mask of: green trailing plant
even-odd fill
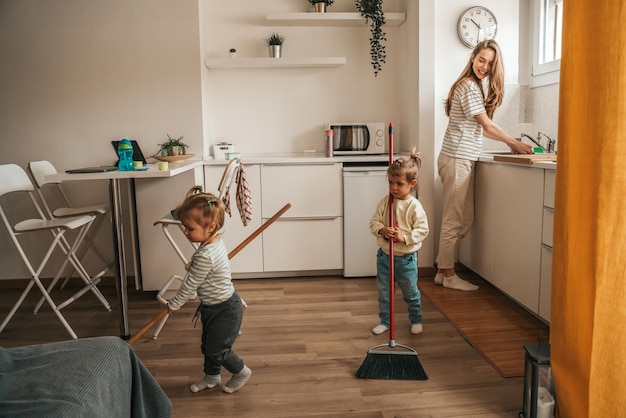
[[[181,136],[177,138],[173,138],[167,133],[167,139],[163,143],[159,144],[160,148],[159,153],[160,155],[165,156],[170,155],[171,148],[177,146],[181,148],[181,154],[186,154],[186,151],[190,146],[183,142],[184,136]]]
[[[282,35],[277,33],[272,33],[272,34],[264,39],[265,42],[267,46],[276,45],[281,45],[283,44],[285,40],[285,36]]]
[[[371,33],[370,42],[370,48],[371,64],[373,68],[375,77],[382,69],[382,64],[384,64],[386,59],[386,52],[385,48],[386,34],[382,29],[386,22],[382,6],[384,0],[355,0],[356,8],[365,19],[366,23],[369,24]]]
[[[310,4],[314,5],[317,3],[325,3],[327,7],[328,6],[331,6],[334,2],[336,0],[309,0]]]

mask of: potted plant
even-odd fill
[[[370,30],[371,34],[370,41],[370,46],[371,64],[374,70],[374,75],[377,76],[382,69],[382,64],[385,63],[386,55],[385,46],[382,41],[386,41],[385,33],[382,28],[386,22],[382,6],[383,0],[355,0],[355,4],[357,9],[365,19],[366,23],[370,25]]]
[[[168,156],[185,155],[188,147],[190,146],[183,142],[184,136],[181,136],[177,138],[173,138],[167,133],[167,140],[158,145],[160,146],[159,155]]]
[[[282,46],[285,40],[285,36],[278,33],[273,33],[264,39],[265,43],[268,47],[270,57],[277,58],[281,57]]]
[[[322,13],[326,12],[326,8],[331,6],[334,2],[336,0],[308,0],[310,4],[314,6],[316,12]]]
[[[229,51],[229,55],[231,58],[235,58],[237,54],[237,50],[234,48],[230,48]]]

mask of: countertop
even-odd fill
[[[494,156],[502,153],[498,151],[494,152],[490,152],[486,151],[481,154],[478,161],[481,162],[499,164],[503,164],[521,166],[532,168],[547,169],[556,170],[557,162],[543,161],[535,161],[531,164],[522,164],[511,162],[494,161]]]
[[[369,155],[347,156],[340,156],[326,157],[324,153],[306,153],[269,154],[241,154],[240,157],[244,164],[326,164],[350,162],[357,162],[361,163],[366,162],[378,163],[383,162],[388,162],[390,155]],[[224,165],[228,163],[228,160],[216,159],[209,157],[205,157],[204,162],[205,165]],[[401,155],[406,155],[400,152],[398,155],[394,155],[394,159]]]
[[[326,157],[324,153],[306,153],[267,154],[241,154],[240,157],[245,164],[326,164],[352,162],[365,163],[369,162],[374,163],[388,162],[390,156],[386,155],[370,155],[340,156]],[[494,161],[494,156],[502,151],[489,152],[487,151],[480,155],[479,162],[502,164],[522,165],[522,164]],[[550,169],[556,169],[556,162],[536,161],[529,165],[523,165],[531,168]],[[226,165],[229,160],[215,159],[211,157],[205,157],[203,161],[204,165]],[[400,152],[394,155],[394,160],[400,156],[405,156],[409,154],[408,152]]]

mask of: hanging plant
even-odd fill
[[[383,42],[386,41],[386,35],[382,28],[386,22],[382,8],[383,0],[355,0],[355,4],[357,9],[365,19],[366,23],[369,24],[371,33],[370,42],[370,46],[371,64],[373,68],[375,77],[382,70],[382,66],[385,62],[386,56],[385,46]]]

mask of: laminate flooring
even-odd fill
[[[203,376],[200,349],[200,329],[193,326],[192,319],[197,302],[190,302],[170,318],[157,340],[152,340],[150,331],[134,344],[133,348],[172,401],[175,417],[469,417],[493,418],[517,417],[522,405],[523,378],[504,378],[478,353],[428,300],[423,296],[424,333],[416,336],[410,334],[406,308],[400,293],[396,293],[396,341],[415,349],[430,379],[419,381],[360,379],[353,376],[372,346],[388,343],[389,333],[373,336],[369,330],[378,323],[375,279],[371,278],[346,279],[341,277],[304,277],[296,278],[235,280],[235,287],[248,304],[240,336],[233,347],[254,373],[247,385],[236,394],[225,394],[218,388],[195,393],[190,392],[189,385]],[[67,340],[69,336],[54,314],[45,306],[37,316],[32,316],[31,310],[39,296],[35,289],[27,298],[24,305],[0,335],[0,345],[7,347]],[[64,310],[66,317],[80,338],[102,335],[120,335],[115,288],[110,280],[100,287],[113,305],[113,312],[106,312],[92,295],[86,295]],[[136,332],[162,309],[153,292],[140,292],[130,289],[129,298],[131,331]],[[5,316],[23,288],[20,281],[20,287],[13,289],[0,285],[0,318]],[[471,315],[488,322],[493,313],[481,317],[479,305]],[[54,297],[70,292],[54,290]],[[225,370],[222,375],[224,383],[230,376]]]

